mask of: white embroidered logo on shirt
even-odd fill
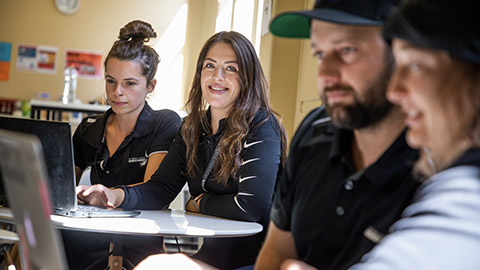
[[[240,175],[239,179],[239,183],[244,182],[242,181],[248,180],[254,178],[258,177],[257,176],[253,176],[241,177]]]
[[[243,147],[244,145],[244,148],[248,148],[253,145],[260,143],[261,143],[264,141],[262,140],[258,141],[256,141],[251,143],[247,143],[245,140]]]
[[[139,163],[140,167],[141,167],[145,166],[148,160],[149,155],[148,155],[146,151],[145,152],[145,157],[131,157],[128,159],[128,163]]]
[[[255,161],[260,160],[260,158],[254,158],[249,160],[243,161],[242,162],[242,166],[248,163]]]

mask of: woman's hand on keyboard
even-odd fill
[[[105,208],[108,207],[112,207],[114,208],[118,206],[123,202],[124,196],[124,191],[121,189],[111,189],[99,184],[91,186],[78,185],[76,190],[77,194],[77,198],[81,201],[87,204]]]

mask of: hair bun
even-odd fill
[[[152,38],[156,38],[157,35],[153,28],[149,23],[139,20],[134,20],[125,25],[120,31],[118,36],[119,40],[129,41],[132,40],[140,40],[143,42],[148,42]]]

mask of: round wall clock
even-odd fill
[[[54,0],[56,8],[63,14],[67,15],[71,15],[75,13],[79,10],[81,0]]]

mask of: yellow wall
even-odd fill
[[[158,36],[162,34],[177,11],[186,0],[81,0],[81,8],[76,14],[69,16],[63,15],[56,10],[53,0],[0,0],[0,42],[12,42],[12,49],[9,80],[5,82],[0,81],[0,96],[30,100],[36,92],[50,92],[51,99],[58,100],[62,94],[64,81],[63,72],[65,57],[65,49],[77,49],[100,52],[105,56],[113,43],[117,38],[120,28],[130,21],[136,19],[144,20],[152,24]],[[19,71],[16,69],[17,53],[17,48],[20,43],[58,47],[58,51],[56,71],[54,75]],[[104,92],[104,84],[103,79],[91,79],[79,78],[77,89],[77,97],[84,102],[100,99]],[[162,58],[162,54],[167,52],[158,52]],[[151,44],[156,44],[154,39]]]
[[[316,63],[310,51],[310,39],[302,39],[280,38],[269,33],[262,38],[261,58],[270,84],[270,98],[275,110],[281,114],[284,125],[288,133],[289,141],[293,136],[294,132],[303,118],[319,102],[304,102],[314,99],[318,99],[315,77]],[[310,9],[313,7],[315,0],[274,0],[273,6],[274,8],[272,18],[280,13],[295,10]],[[307,105],[301,106],[302,102]]]
[[[63,70],[65,49],[76,49],[99,52],[105,56],[117,37],[119,29],[128,22],[134,19],[140,19],[151,23],[160,37],[183,4],[188,3],[187,31],[184,52],[184,64],[181,90],[184,96],[191,84],[198,54],[203,44],[215,31],[215,23],[219,0],[81,0],[81,7],[77,14],[69,16],[63,15],[56,10],[53,0],[0,0],[0,41],[12,43],[12,53],[9,82],[0,82],[0,97],[15,98],[29,100],[38,92],[49,92],[52,100],[58,100],[63,92]],[[281,115],[290,139],[301,120],[310,109],[319,103],[310,101],[318,98],[315,83],[315,61],[310,52],[310,40],[279,38],[267,33],[261,39],[260,58],[270,86],[270,96],[273,107]],[[52,75],[18,71],[16,67],[17,46],[21,43],[52,46],[58,47],[58,51],[56,73]],[[104,92],[104,79],[92,79],[80,78],[78,82],[77,95],[83,102],[100,99]],[[282,12],[303,9],[311,9],[315,0],[273,0],[273,17]],[[158,39],[154,39],[150,44],[155,45]],[[160,57],[167,52],[159,51]]]

